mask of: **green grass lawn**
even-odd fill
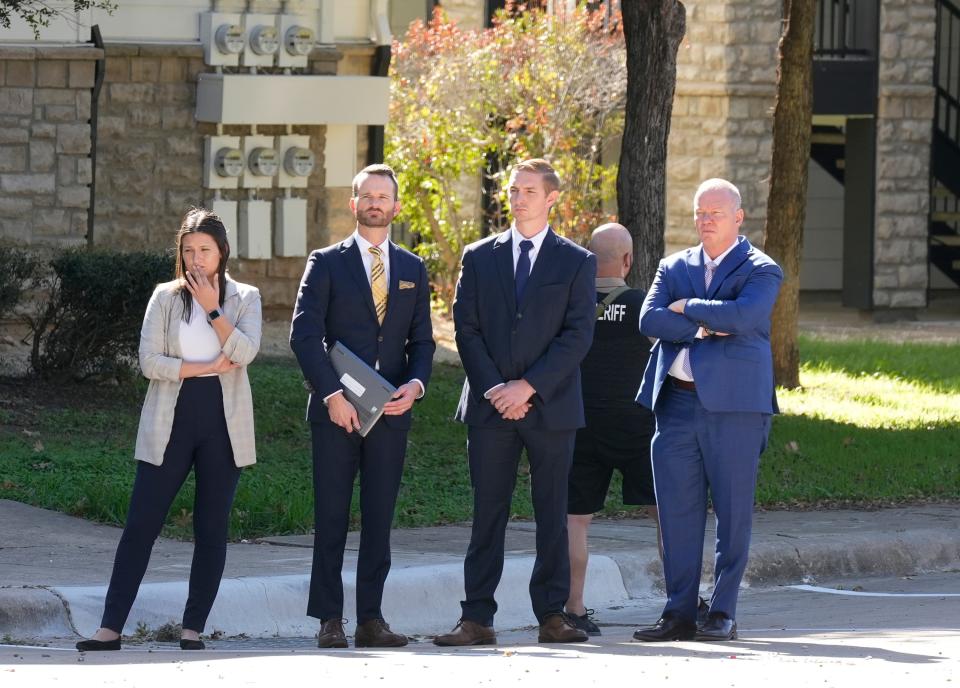
[[[768,449],[762,458],[757,499],[764,506],[876,503],[960,498],[960,346],[825,341],[801,339],[803,389],[779,393],[783,414],[775,419]],[[6,381],[0,384],[0,496],[111,523],[123,523],[135,468],[131,457],[145,381],[121,387],[46,388],[38,382]],[[232,522],[232,537],[247,538],[268,534],[309,532],[313,525],[309,429],[304,419],[305,397],[298,369],[289,362],[259,361],[249,368],[255,399],[258,464],[243,472]],[[466,459],[465,428],[452,420],[462,381],[461,369],[437,365],[427,397],[417,406],[395,521],[401,526],[420,526],[468,520],[472,514]],[[193,489],[189,482],[172,507],[165,534],[189,536]],[[522,465],[512,510],[517,518],[532,517],[526,464]],[[624,513],[615,483],[605,511],[609,516]]]

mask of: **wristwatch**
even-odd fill
[[[211,322],[215,320],[221,316],[220,310],[215,308],[207,314],[209,321]]]

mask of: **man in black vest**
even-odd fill
[[[628,230],[620,224],[611,223],[595,228],[587,248],[597,256],[597,317],[592,345],[580,368],[581,372],[586,426],[578,430],[569,482],[567,519],[571,570],[570,594],[565,609],[576,626],[590,635],[600,635],[600,630],[591,618],[592,611],[585,608],[583,597],[588,558],[587,533],[594,513],[602,510],[614,470],[620,471],[623,478],[623,504],[644,505],[650,518],[657,519],[650,456],[650,444],[654,430],[653,413],[634,402],[649,355],[650,341],[639,332],[639,315],[645,294],[643,290],[629,288],[624,280],[633,263],[633,243]]]

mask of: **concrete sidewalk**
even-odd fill
[[[760,587],[850,576],[895,575],[960,568],[960,505],[931,505],[870,511],[777,511],[756,513],[752,553],[744,585]],[[87,636],[97,628],[120,529],[0,499],[0,635],[16,639]],[[230,544],[223,584],[205,631],[254,637],[294,637],[315,635],[319,623],[305,616],[311,557],[312,536],[288,536]],[[448,629],[456,622],[463,593],[462,564],[469,536],[469,526],[458,525],[419,529],[398,529],[393,532],[394,565],[386,586],[384,615],[400,631],[415,635],[431,635]],[[651,520],[598,521],[591,528],[591,555],[586,600],[599,610],[635,598],[661,598],[662,578],[655,545],[655,528]],[[186,595],[193,544],[163,539],[157,542],[145,581],[124,632],[131,635],[141,623],[152,629],[180,619]],[[526,590],[534,555],[534,524],[514,521],[507,531],[507,561],[498,594],[497,628],[501,630],[535,625]],[[354,620],[354,584],[358,536],[351,532],[344,566],[346,617]],[[712,566],[713,532],[707,532],[705,554],[706,581]]]

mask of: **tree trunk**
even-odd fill
[[[784,280],[773,312],[771,339],[774,363],[774,373],[777,384],[789,388],[799,387],[799,355],[797,343],[800,262],[807,190],[812,114],[812,59],[815,0],[785,0],[783,33],[779,44],[777,92],[774,111],[772,157],[766,225],[764,232],[764,249],[784,270]]]
[[[676,55],[685,31],[685,7],[678,0],[631,0],[621,3],[627,58],[627,84],[625,122],[617,182],[618,211],[619,221],[632,233],[634,248],[634,263],[627,280],[631,285],[647,289],[651,283],[664,250],[666,165],[667,146],[676,81]]]

